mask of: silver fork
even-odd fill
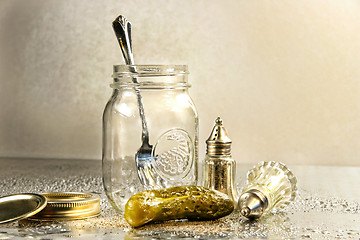
[[[135,161],[137,169],[138,176],[141,182],[145,187],[150,188],[154,187],[157,188],[163,187],[160,178],[157,182],[155,171],[152,165],[152,152],[153,146],[149,144],[149,133],[144,111],[140,90],[136,85],[134,88],[137,98],[139,110],[142,126],[142,144],[138,151],[136,152],[135,157]],[[131,24],[124,16],[120,15],[113,21],[112,25],[117,38],[121,48],[126,65],[134,65],[134,61],[132,48],[131,37]],[[139,83],[137,78],[132,78],[132,80],[135,84]],[[136,72],[135,65],[132,70]]]

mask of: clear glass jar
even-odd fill
[[[159,188],[181,185],[196,185],[198,180],[198,115],[194,104],[188,92],[190,85],[187,79],[188,70],[186,65],[114,65],[114,81],[111,85],[113,93],[105,108],[103,116],[103,181],[106,194],[113,207],[119,212],[123,212],[125,204],[129,197],[138,192],[146,189]]]

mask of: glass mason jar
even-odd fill
[[[198,180],[198,115],[194,104],[188,92],[190,85],[187,79],[188,70],[186,65],[114,65],[114,81],[111,85],[113,93],[105,108],[103,115],[103,181],[106,194],[110,202],[117,212],[122,213],[126,202],[133,194],[147,189],[162,188],[179,185],[196,185]]]

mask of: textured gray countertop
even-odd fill
[[[298,179],[299,192],[295,202],[281,211],[263,216],[259,221],[249,221],[235,212],[228,216],[215,221],[201,222],[173,221],[157,224],[150,224],[137,229],[132,229],[121,216],[115,213],[107,201],[103,189],[101,175],[101,162],[88,160],[17,159],[4,159],[0,160],[0,196],[26,192],[37,193],[60,191],[81,191],[98,193],[101,197],[102,214],[98,217],[85,220],[54,222],[40,222],[25,220],[4,224],[0,224],[0,240],[7,239],[129,239],[251,239],[360,239],[360,167],[295,166],[289,166]],[[237,164],[237,180],[239,189],[245,183],[246,172],[253,166]]]

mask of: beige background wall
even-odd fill
[[[206,139],[217,116],[221,116],[233,141],[233,157],[240,162],[256,162],[264,160],[274,160],[297,164],[360,165],[360,2],[355,0],[251,1],[242,0],[212,1],[187,0],[183,1],[166,0],[142,1],[28,0],[0,0],[0,157],[29,157],[101,159],[101,117],[104,106],[111,93],[110,85],[113,64],[124,63],[111,27],[112,20],[121,12],[133,23],[133,43],[136,62],[140,64],[188,64],[190,72],[191,94],[197,106],[200,117],[200,157],[204,156]]]

